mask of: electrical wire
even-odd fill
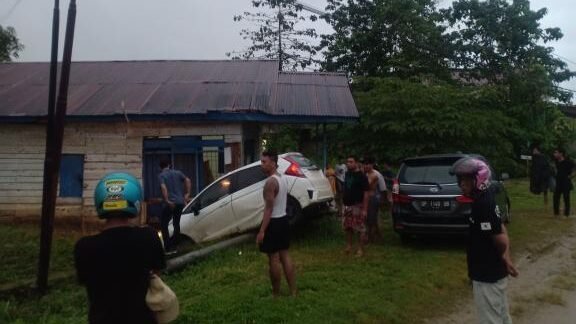
[[[22,1],[23,0],[16,0],[16,1],[8,11],[7,13],[0,17],[0,23],[2,23],[11,16],[18,6]]]

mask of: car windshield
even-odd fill
[[[400,183],[417,184],[429,185],[450,184],[458,183],[455,175],[450,175],[449,171],[455,160],[423,160],[421,161],[407,161],[399,174],[399,179]]]

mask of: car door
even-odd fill
[[[260,165],[241,170],[235,174],[236,178],[234,185],[234,191],[232,194],[232,209],[236,218],[236,226],[240,231],[244,231],[258,227],[262,219],[264,206],[263,193],[263,187],[267,178],[262,170]]]
[[[181,219],[182,232],[190,236],[197,243],[220,238],[237,232],[237,228],[233,225],[235,224],[234,215],[231,208],[231,195],[230,195],[232,184],[231,175],[218,180],[213,183],[194,199],[194,201],[190,206],[190,212],[181,216],[189,219]]]

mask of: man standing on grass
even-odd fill
[[[494,195],[490,187],[491,170],[486,163],[476,158],[467,157],[459,160],[452,166],[451,173],[457,176],[458,183],[464,195],[472,199],[471,206],[471,214],[469,218],[469,240],[467,252],[468,273],[473,285],[473,292],[478,314],[479,323],[493,323],[512,324],[506,293],[508,275],[517,276],[518,272],[511,261],[509,239],[506,228],[501,221],[500,210],[495,200]]]
[[[142,200],[142,189],[138,180],[128,173],[111,173],[100,180],[95,189],[94,201],[98,217],[105,221],[103,230],[98,234],[81,238],[76,244],[74,249],[75,267],[79,283],[86,287],[89,304],[88,323],[157,323],[155,316],[146,303],[145,298],[150,282],[151,272],[159,273],[165,266],[162,244],[155,230],[148,227],[138,227],[134,221],[140,215]]]
[[[161,217],[161,228],[167,254],[172,254],[176,253],[176,247],[180,232],[180,217],[185,204],[190,201],[191,187],[191,180],[179,170],[170,169],[170,161],[164,160],[159,163],[162,170],[159,175],[159,179],[163,200],[163,209]],[[173,222],[173,234],[171,238],[169,236],[168,226],[171,219]]]
[[[278,157],[275,152],[266,151],[262,153],[261,162],[261,166],[263,171],[268,177],[264,186],[263,195],[265,204],[262,222],[256,240],[261,252],[266,253],[268,257],[269,267],[269,273],[272,286],[272,291],[273,297],[278,297],[280,292],[281,279],[282,269],[286,279],[292,296],[296,296],[297,292],[295,277],[295,271],[290,257],[288,252],[290,241],[290,226],[288,217],[286,215],[286,208],[288,188],[285,176],[281,175],[277,170]]]
[[[346,245],[345,252],[349,254],[352,250],[354,233],[359,233],[358,248],[356,252],[356,256],[361,257],[364,253],[364,246],[366,239],[366,221],[369,197],[369,188],[368,181],[366,176],[359,167],[355,156],[349,156],[346,162],[347,170],[345,177],[343,192],[343,228],[346,234]]]
[[[553,196],[553,203],[554,215],[558,217],[559,213],[560,198],[562,195],[564,202],[564,214],[566,217],[570,216],[570,191],[574,188],[571,179],[573,177],[574,167],[574,163],[566,157],[565,150],[559,148],[554,151],[553,155],[556,161],[556,187]]]
[[[385,185],[384,178],[378,171],[374,169],[375,161],[373,157],[366,157],[364,160],[364,170],[368,181],[369,191],[369,198],[366,221],[367,231],[367,240],[372,243],[381,238],[378,221],[379,207],[382,195],[385,194],[386,189]]]
[[[548,204],[548,194],[550,178],[551,173],[550,170],[550,166],[544,154],[542,154],[538,145],[533,145],[532,150],[532,160],[530,176],[530,191],[535,194],[543,194],[544,205],[547,206]]]

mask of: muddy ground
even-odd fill
[[[576,217],[553,219],[552,221],[565,222],[572,229],[568,234],[560,237],[552,237],[547,241],[540,243],[535,242],[528,252],[515,256],[515,262],[521,275],[516,278],[510,278],[508,293],[513,321],[516,324],[571,324],[576,323]],[[426,322],[429,324],[445,324],[476,323],[475,310],[470,289],[469,297],[462,302],[453,313],[441,318]]]

